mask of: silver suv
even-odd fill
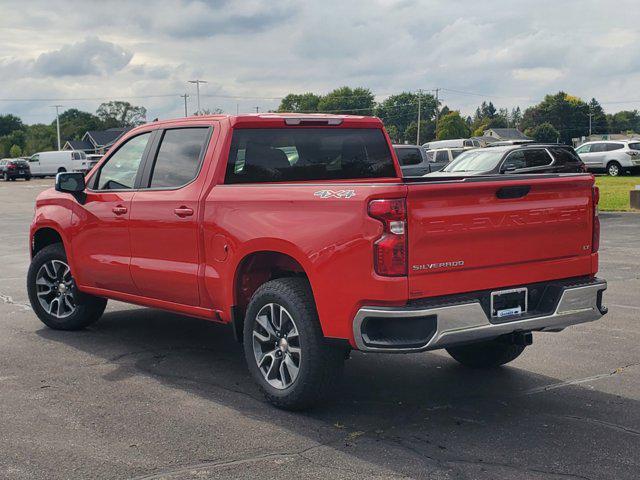
[[[579,146],[576,151],[589,171],[605,171],[611,176],[617,176],[625,172],[634,172],[640,170],[640,140],[635,140],[603,141],[597,141],[587,142]]]

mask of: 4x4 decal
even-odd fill
[[[354,190],[340,190],[336,191],[332,190],[322,190],[314,192],[314,196],[322,198],[353,198],[356,194]]]

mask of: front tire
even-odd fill
[[[485,368],[495,368],[508,363],[515,359],[523,353],[525,346],[506,342],[503,338],[497,338],[491,340],[465,345],[450,347],[445,350],[457,361],[463,365],[468,367],[481,369]]]
[[[290,410],[302,410],[319,403],[330,393],[331,387],[342,373],[345,356],[345,350],[327,344],[321,330],[312,293],[307,280],[298,278],[285,278],[270,281],[259,287],[253,295],[246,311],[243,336],[245,356],[250,373],[268,400],[277,407]]]
[[[56,243],[43,248],[34,257],[29,268],[27,278],[27,287],[29,299],[34,312],[44,324],[53,329],[60,330],[77,330],[82,329],[95,322],[102,316],[107,304],[106,299],[81,293],[77,289],[69,267],[65,251],[62,244]]]
[[[609,176],[615,177],[621,175],[622,171],[621,165],[617,162],[616,161],[612,161],[607,164],[607,172]]]

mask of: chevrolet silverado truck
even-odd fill
[[[125,134],[87,175],[75,172],[57,174],[55,187],[38,195],[30,236],[31,262],[26,283],[33,311],[48,327],[64,330],[82,329],[100,318],[109,299],[152,307],[229,325],[243,346],[249,371],[270,402],[282,408],[303,409],[320,401],[337,378],[350,351],[404,353],[444,349],[461,364],[475,368],[497,367],[516,359],[532,341],[532,332],[557,332],[570,325],[597,320],[606,313],[602,298],[607,282],[596,277],[599,245],[598,190],[590,173],[495,175],[403,179],[396,155],[379,118],[331,115],[259,114],[235,116],[202,116],[145,124]]]

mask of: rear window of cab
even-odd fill
[[[225,180],[226,184],[321,180],[327,180],[396,177],[396,172],[389,146],[381,129],[368,129],[346,128],[335,129],[321,128],[289,128],[267,129],[234,129],[227,167]]]

